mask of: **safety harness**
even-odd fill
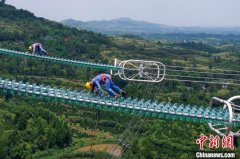
[[[110,78],[107,76],[103,74],[101,74],[101,79],[104,83],[108,78],[111,82],[112,81],[111,78]]]

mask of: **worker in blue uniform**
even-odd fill
[[[124,97],[126,97],[126,92],[122,90],[116,85],[113,82],[111,78],[111,75],[107,74],[100,74],[95,77],[90,81],[84,84],[85,88],[91,90],[93,92],[95,88],[97,88],[98,94],[102,97],[103,97],[103,93],[101,88],[102,87],[100,86],[105,84],[105,89],[111,97],[116,98],[120,97],[119,96],[118,94],[120,94]]]
[[[47,53],[43,48],[41,44],[42,43],[35,43],[29,46],[29,51],[33,53],[31,54],[41,55],[39,56],[46,55],[47,55]]]

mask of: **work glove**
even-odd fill
[[[117,99],[119,96],[117,93],[114,97],[114,99]]]

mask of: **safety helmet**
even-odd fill
[[[32,50],[32,46],[29,46],[29,51],[31,51]]]
[[[84,86],[85,88],[90,90],[91,89],[92,89],[91,83],[90,82],[86,82]]]

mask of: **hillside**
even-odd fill
[[[100,110],[100,112],[90,107],[77,106],[63,101],[51,103],[46,99],[39,99],[32,97],[27,97],[21,94],[14,98],[7,91],[7,96],[0,91],[0,158],[43,158],[55,159],[70,158],[74,159],[81,158],[100,158],[115,157],[114,152],[121,149],[118,145],[117,138],[124,138],[133,145],[120,156],[127,159],[151,158],[193,158],[193,152],[200,150],[195,140],[203,133],[208,136],[212,134],[206,124],[193,124],[186,122],[152,119],[144,120],[144,117],[134,116],[130,114]],[[178,65],[192,67],[235,69],[240,71],[239,58],[239,45],[236,43],[216,46],[198,42],[180,43],[171,43],[165,40],[157,41],[146,40],[136,36],[108,36],[90,31],[82,30],[65,26],[59,23],[40,18],[25,10],[17,10],[14,6],[5,5],[0,7],[0,47],[23,51],[27,50],[29,44],[40,41],[51,56],[106,63],[111,63],[114,58],[122,60],[133,59],[157,60],[169,65]],[[0,75],[4,78],[20,80],[28,82],[81,91],[84,83],[95,75],[105,71],[51,63],[43,61],[9,57],[0,54]],[[200,106],[207,106],[210,98],[216,96],[226,99],[239,93],[239,88],[234,86],[226,88],[219,85],[201,84],[164,81],[158,84],[130,82],[122,80],[114,75],[113,80],[122,88],[127,91],[129,97],[155,101],[164,101],[174,103],[181,103]],[[134,140],[128,136],[135,133],[140,128]],[[89,151],[92,146],[94,151]],[[235,153],[240,154],[239,149]]]
[[[92,21],[88,21],[84,22],[79,20],[79,21],[72,19],[67,19],[62,21],[61,23],[65,24],[65,25],[81,29],[85,29],[105,34],[118,35],[130,34],[144,36],[142,37],[147,37],[153,34],[171,34],[175,33],[184,34],[197,34],[201,33],[212,34],[240,34],[240,27],[211,27],[179,27],[171,26],[160,24],[152,23],[145,21],[138,21],[127,18],[122,18],[118,19],[108,20]]]
[[[51,52],[51,55],[60,56],[79,59],[80,58],[89,58],[92,56],[96,56],[103,45],[111,46],[111,43],[108,38],[100,34],[95,33],[86,31],[80,31],[73,28],[65,27],[61,24],[41,18],[37,18],[31,13],[27,11],[23,10],[16,10],[13,6],[5,5],[0,7],[0,42],[2,47],[4,47],[7,41],[14,41],[16,46],[10,46],[14,49],[25,51],[28,46],[33,43],[37,41],[42,43],[45,48]],[[99,59],[103,58],[99,54]],[[70,52],[72,53],[65,53]]]

